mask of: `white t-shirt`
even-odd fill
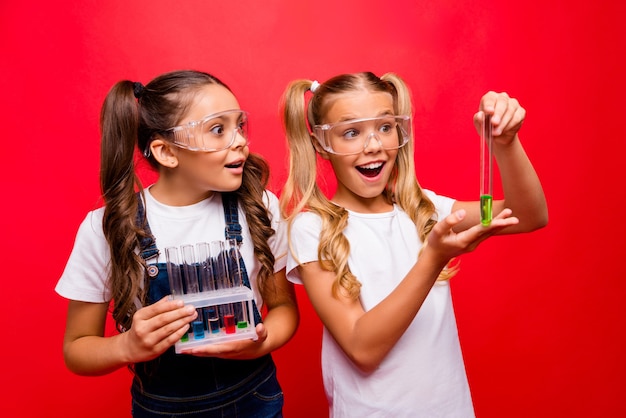
[[[225,217],[220,193],[214,193],[211,197],[193,205],[180,207],[165,205],[159,202],[145,189],[145,205],[148,222],[160,253],[157,259],[151,259],[149,263],[166,262],[164,248],[220,240],[225,240]],[[107,285],[110,253],[102,228],[104,207],[88,213],[79,228],[72,251],[63,273],[55,289],[57,293],[68,299],[88,302],[101,303],[111,301],[111,292]],[[273,229],[277,232],[269,240],[269,245],[275,258],[275,272],[285,267],[287,248],[286,225],[280,216],[278,199],[272,192],[266,191],[265,203],[269,210]],[[252,241],[245,215],[239,207],[239,222],[242,228],[243,243],[240,249],[259,309],[263,302],[256,285],[256,279],[261,265],[254,255]]]
[[[331,417],[473,417],[474,413],[459,341],[448,281],[442,281],[435,284],[408,329],[374,372],[365,374],[358,370],[345,354],[325,327],[323,332],[322,355],[322,367],[325,390],[329,403]],[[417,235],[415,224],[397,205],[391,212],[378,214],[364,214],[349,212],[348,224],[344,232],[350,243],[349,268],[362,284],[360,300],[365,310],[369,310],[390,294],[415,263],[422,244]],[[288,253],[287,269],[288,279],[295,283],[301,283],[296,260],[302,263],[316,261],[321,221],[315,213],[307,212],[296,216],[291,232],[292,247],[295,254]],[[442,219],[450,213],[454,200],[425,191],[437,208],[438,219]]]

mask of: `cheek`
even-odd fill
[[[345,172],[353,169],[354,167],[355,161],[354,157],[350,156],[340,156],[329,154],[328,159],[332,168],[336,173]]]
[[[399,156],[399,152],[398,150],[394,150],[389,153],[389,161],[390,165],[397,165]]]
[[[219,170],[223,168],[225,163],[225,158],[218,153],[199,153],[183,162],[187,168],[187,171],[191,172],[196,171],[197,175],[201,176],[205,173],[210,172],[215,170]]]

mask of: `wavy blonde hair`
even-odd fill
[[[408,87],[400,77],[393,73],[388,73],[379,78],[371,72],[338,75],[319,85],[307,106],[306,95],[312,85],[312,80],[296,80],[289,84],[282,97],[283,122],[289,146],[289,175],[280,197],[282,214],[288,222],[289,232],[296,214],[309,210],[320,216],[322,224],[318,249],[318,260],[323,269],[335,272],[336,278],[333,287],[333,294],[342,291],[355,300],[359,297],[361,284],[349,269],[348,260],[351,245],[343,233],[348,221],[348,211],[330,202],[317,184],[317,153],[313,143],[315,139],[310,132],[312,126],[324,123],[324,116],[331,103],[343,93],[358,90],[389,93],[393,97],[394,110],[397,115],[412,115],[411,93]],[[393,171],[383,193],[388,202],[398,204],[415,224],[419,239],[424,243],[437,220],[435,206],[424,193],[415,176],[414,155],[414,140],[412,132],[410,141],[399,150]],[[456,275],[458,264],[443,270],[438,278],[444,280]],[[289,233],[289,245],[291,249],[291,237]]]

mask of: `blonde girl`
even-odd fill
[[[457,332],[448,279],[457,273],[458,268],[451,261],[460,254],[474,250],[482,241],[495,234],[527,232],[544,226],[547,221],[546,203],[539,180],[520,143],[518,131],[525,117],[525,110],[505,93],[489,92],[482,97],[474,122],[478,128],[487,114],[491,116],[495,140],[494,151],[501,174],[505,199],[493,202],[495,218],[488,227],[480,225],[479,202],[462,202],[422,189],[415,176],[411,122],[413,117],[409,89],[400,77],[391,73],[380,77],[368,72],[339,75],[321,84],[310,79],[291,82],[284,94],[284,124],[290,151],[290,173],[281,196],[281,208],[289,223],[290,252],[287,267],[289,281],[302,284],[323,324],[322,365],[325,389],[331,417],[375,416],[414,417],[466,417],[474,414]],[[337,189],[329,200],[317,184],[317,157],[329,160],[337,181]]]

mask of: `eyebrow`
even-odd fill
[[[387,116],[395,116],[395,113],[389,110],[385,110],[372,117],[359,118],[351,116],[346,116],[342,118],[340,118],[337,122],[333,122],[333,124],[336,123],[341,123],[359,119],[370,119]]]

